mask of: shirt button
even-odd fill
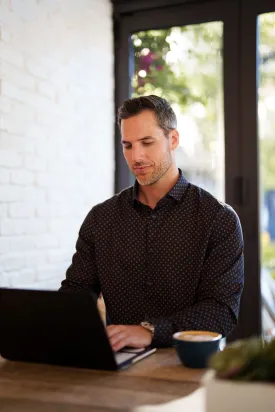
[[[157,215],[156,217],[156,214],[151,214],[151,218],[154,219],[156,219]]]

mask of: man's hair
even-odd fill
[[[177,121],[176,116],[172,108],[166,99],[159,97],[155,95],[150,95],[148,96],[143,96],[126,100],[118,110],[118,125],[121,126],[121,120],[129,118],[139,114],[145,110],[150,110],[154,112],[157,119],[157,122],[160,128],[163,129],[165,135],[168,136],[169,131],[175,129],[177,126]]]

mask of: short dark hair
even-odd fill
[[[127,119],[140,113],[145,110],[151,110],[155,113],[159,127],[163,130],[166,136],[168,135],[169,131],[175,129],[177,126],[177,121],[175,113],[170,105],[166,99],[159,97],[155,95],[151,95],[147,96],[143,96],[126,100],[118,110],[118,125],[121,126],[121,122],[123,119]]]

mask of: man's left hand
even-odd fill
[[[125,346],[129,346],[135,348],[142,348],[148,346],[152,343],[152,333],[148,330],[141,326],[133,325],[111,325],[107,327],[107,332],[113,351],[117,352]]]

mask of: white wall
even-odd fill
[[[14,287],[57,288],[70,262],[81,223],[93,205],[113,194],[114,167],[113,110],[113,65],[112,10],[109,0],[0,0],[0,22],[1,26],[0,49],[0,214],[0,285]]]

